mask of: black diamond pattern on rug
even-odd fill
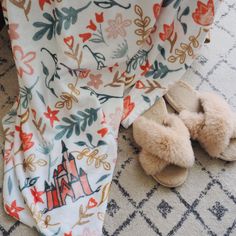
[[[211,207],[212,208],[207,209],[216,217],[218,221],[221,221],[222,217],[224,217],[225,213],[229,210],[223,206],[219,201],[216,201],[215,203],[216,204]]]
[[[171,214],[171,210],[174,208],[172,207],[164,200],[161,201],[161,202],[157,207],[158,210],[165,219],[170,212]]]

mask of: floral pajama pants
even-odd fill
[[[120,123],[125,127],[129,127],[135,119],[148,109],[162,96],[167,92],[169,86],[181,78],[192,62],[214,20],[215,12],[220,2],[216,0],[151,0],[147,1],[137,0],[28,0],[24,1],[14,0],[3,0],[3,10],[8,24],[13,54],[17,69],[20,93],[12,109],[3,119],[5,134],[4,171],[4,183],[3,190],[5,211],[11,216],[27,225],[36,229],[43,235],[101,235],[109,191],[117,155],[117,137]]]

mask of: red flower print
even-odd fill
[[[117,63],[116,62],[113,66],[109,67],[108,68],[110,72],[112,72],[114,67],[119,67],[119,64]]]
[[[192,15],[193,18],[196,23],[201,25],[204,26],[208,26],[212,24],[214,19],[214,2],[213,0],[209,0],[207,4],[205,4],[200,1],[197,2],[197,8],[193,14]]]
[[[44,112],[45,117],[49,119],[50,120],[50,124],[52,128],[53,126],[55,121],[59,121],[58,117],[56,115],[58,114],[59,110],[51,110],[49,106],[47,108],[47,112]]]
[[[95,15],[97,23],[103,23],[104,21],[103,11],[102,13],[98,14],[100,13],[95,13]]]
[[[16,131],[20,132],[19,133],[20,138],[22,143],[20,149],[17,151],[23,150],[21,151],[25,151],[24,152],[30,149],[34,144],[34,142],[32,142],[33,133],[32,135],[32,133],[28,133],[28,134],[22,131],[21,127],[17,126],[16,127]]]
[[[82,41],[85,42],[91,38],[92,36],[92,34],[90,33],[82,33],[84,34],[79,34],[79,37],[82,38]]]
[[[9,24],[9,31],[8,29],[9,36],[11,40],[15,40],[19,38],[19,35],[16,30],[17,30],[17,29],[19,25],[17,24],[11,23],[13,24]]]
[[[132,111],[134,109],[135,105],[132,101],[131,103],[131,98],[132,97],[129,96],[125,97],[123,106],[124,106],[123,114],[122,119],[123,120],[128,117],[128,116]]]
[[[64,236],[72,236],[72,231],[68,232],[70,233],[64,233]]]
[[[107,134],[108,130],[108,128],[103,128],[99,130],[96,132],[100,135],[102,136],[100,137],[103,137]]]
[[[80,70],[79,73],[79,78],[85,79],[86,77],[87,79],[88,74],[89,76],[90,70],[88,69],[82,69],[84,70]]]
[[[98,203],[96,201],[94,198],[90,198],[88,204],[87,203],[87,208],[90,209],[96,207]]]
[[[146,86],[142,83],[144,82],[142,82],[139,80],[138,80],[135,85],[135,88],[140,89],[146,88],[144,87]]]
[[[140,74],[143,76],[149,71],[151,64],[150,66],[148,59],[145,64],[146,65],[141,65],[140,68],[144,71]]]
[[[25,54],[24,53],[21,47],[16,45],[17,46],[13,46],[13,55],[16,62],[18,74],[22,79],[23,73],[30,75],[32,75],[34,71],[33,70],[32,65],[31,67],[30,62],[34,60],[36,56],[36,53],[31,51]]]
[[[95,74],[90,74],[89,76],[91,80],[91,81],[86,84],[89,86],[91,86],[95,88],[95,89],[99,89],[100,85],[104,84],[103,83],[101,79],[102,75],[101,74],[93,75]]]
[[[5,204],[5,209],[8,214],[18,220],[19,220],[19,215],[18,213],[23,210],[24,210],[24,208],[17,206],[16,201],[15,199],[11,204],[10,206],[7,204]]]
[[[92,30],[95,31],[97,30],[97,26],[94,24],[92,20],[90,20],[90,23],[87,27],[87,28]]]
[[[13,155],[11,155],[11,152],[13,148],[13,144],[12,142],[10,148],[5,150],[4,153],[3,159],[7,165],[10,161],[14,160],[13,159]]]
[[[164,27],[164,33],[160,33],[159,35],[162,41],[166,41],[167,40],[170,44],[171,48],[170,46],[170,52],[171,54],[174,48],[174,46],[177,40],[177,34],[176,32],[174,33],[174,21],[173,20],[172,24],[168,25],[169,24],[164,24],[163,29]],[[174,35],[173,37],[173,32],[174,34]]]
[[[153,12],[156,19],[157,19],[160,13],[161,7],[161,5],[159,4],[154,4],[153,8]]]
[[[164,24],[163,29],[164,27],[164,33],[160,33],[160,37],[162,41],[164,41],[170,38],[172,35],[174,31],[174,22],[173,20],[172,24],[168,25],[169,24]]]
[[[31,193],[34,198],[34,202],[35,204],[39,202],[42,203],[44,203],[43,198],[42,200],[41,195],[45,194],[44,193],[43,191],[38,192],[35,186],[33,189],[30,189]]]
[[[45,4],[46,3],[47,3],[51,4],[50,0],[39,0],[39,4],[42,11]]]
[[[73,36],[69,36],[65,38],[64,37],[64,41],[67,46],[72,49],[74,44],[74,37]]]

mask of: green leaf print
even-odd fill
[[[150,78],[148,77],[152,77],[154,79],[158,79],[158,78],[162,79],[167,76],[167,74],[171,72],[175,72],[183,69],[181,68],[179,68],[175,70],[170,70],[167,66],[162,63],[160,63],[156,60],[155,60],[149,71],[145,74],[145,77]]]
[[[153,47],[153,46],[147,51],[143,49],[139,50],[127,63],[126,72],[129,73],[133,70],[136,70],[138,66],[141,66],[142,65],[147,61],[148,57],[149,54]]]
[[[60,35],[63,29],[68,30],[71,26],[77,22],[78,16],[79,13],[88,8],[91,3],[91,0],[88,4],[83,7],[78,9],[74,9],[73,7],[68,8],[64,7],[60,10],[57,8],[54,9],[52,15],[46,12],[42,15],[46,21],[44,22],[37,22],[33,23],[33,26],[39,29],[33,36],[33,40],[37,41],[41,39],[46,35],[48,40],[51,40],[53,36],[58,35]]]
[[[60,140],[65,134],[67,139],[71,137],[74,131],[77,136],[79,136],[81,132],[84,132],[88,126],[90,126],[96,121],[98,117],[97,114],[100,108],[95,109],[93,108],[88,109],[88,108],[83,111],[79,111],[78,110],[77,115],[70,115],[70,118],[65,117],[61,120],[66,124],[56,126],[56,129],[61,131],[55,136],[56,141],[57,140]]]

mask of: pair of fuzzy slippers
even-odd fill
[[[211,93],[200,93],[184,82],[180,81],[173,86],[165,96],[165,100],[161,98],[145,113],[133,123],[133,135],[136,142],[142,149],[139,156],[139,160],[143,168],[147,174],[152,176],[159,183],[167,187],[176,187],[182,185],[185,181],[188,175],[189,168],[193,167],[194,161],[194,155],[190,139],[198,141],[210,156],[214,158],[219,158],[226,161],[236,161],[236,113],[233,112],[223,98]],[[174,114],[173,110],[167,109],[166,101],[179,115]]]

